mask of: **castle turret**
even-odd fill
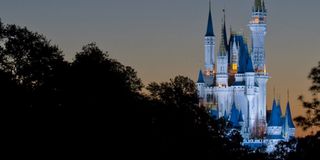
[[[217,57],[216,72],[216,81],[215,92],[217,96],[219,112],[219,117],[223,116],[224,111],[227,110],[228,113],[229,111],[229,103],[230,98],[229,94],[230,94],[228,87],[228,55],[226,43],[226,39],[225,41],[226,36],[224,33],[223,25],[224,27],[225,20],[223,20],[222,28],[221,33],[221,40],[219,50]]]
[[[205,75],[208,75],[213,74],[214,64],[214,58],[215,40],[215,36],[213,26],[213,24],[211,12],[211,2],[210,0],[209,9],[209,14],[208,19],[207,30],[205,36]]]
[[[252,11],[251,20],[249,24],[249,27],[252,33],[252,56],[254,67],[254,69],[258,72],[264,72],[265,70],[265,45],[266,25],[266,20],[267,12],[264,4],[264,0],[255,0],[255,3]]]
[[[276,149],[275,147],[279,142],[284,140],[283,136],[282,135],[283,130],[282,127],[282,116],[280,103],[278,104],[277,104],[275,99],[274,98],[273,102],[271,114],[268,122],[267,133],[267,137],[265,137],[269,140],[267,144],[267,152],[270,152]]]
[[[272,108],[271,115],[269,119],[267,130],[267,135],[272,138],[274,137],[278,138],[281,137],[282,128],[282,124],[281,111],[280,104],[277,105],[276,100],[274,100],[273,103]]]
[[[197,83],[197,88],[199,100],[200,105],[203,105],[203,100],[205,97],[205,83],[202,71],[200,69],[199,73],[198,78],[196,85]]]

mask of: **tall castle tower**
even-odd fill
[[[252,33],[252,57],[254,65],[254,69],[259,72],[264,72],[265,70],[265,45],[266,25],[266,20],[267,12],[265,6],[264,0],[255,0],[254,6],[252,10],[251,20],[248,26],[249,26],[250,29]]]
[[[258,100],[258,120],[257,125],[258,123],[260,129],[262,129],[258,132],[265,132],[266,128],[266,113],[267,107],[266,109],[267,82],[269,78],[269,77],[266,71],[265,52],[265,47],[266,23],[267,11],[265,5],[264,0],[255,0],[252,10],[251,20],[248,26],[250,27],[252,38],[252,51],[251,55],[253,62],[254,69],[256,73],[256,80],[258,84],[260,92],[259,91]]]
[[[227,36],[225,30],[225,15],[222,22],[221,36],[221,40],[217,57],[216,74],[216,80],[217,86],[226,88],[228,85],[228,59],[227,41]]]

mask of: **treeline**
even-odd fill
[[[230,124],[222,119],[216,120],[211,118],[204,108],[198,107],[198,103],[196,87],[193,81],[186,77],[178,76],[162,83],[152,83],[145,87],[133,68],[125,66],[116,60],[109,57],[108,53],[102,50],[94,43],[86,44],[76,55],[72,62],[66,61],[61,50],[40,34],[18,26],[9,24],[5,25],[0,23],[0,106],[4,125],[3,132],[8,134],[3,138],[7,143],[6,148],[20,155],[24,151],[37,155],[44,153],[49,157],[65,154],[75,157],[87,155],[92,158],[97,156],[105,158],[110,157],[117,159],[127,158],[168,159],[174,158],[179,159],[269,159],[286,159],[299,152],[281,151],[288,145],[296,147],[296,143],[279,145],[277,154],[270,155],[259,149],[254,151],[240,145],[242,139],[239,132],[230,128]],[[312,140],[307,144],[298,143],[301,153],[308,153],[298,159],[307,159],[315,153],[313,149],[320,146]],[[141,91],[144,87],[149,91],[148,95]],[[305,145],[309,147],[308,152],[303,150]],[[319,143],[319,134],[318,138],[310,137]],[[310,143],[316,145],[310,147]]]

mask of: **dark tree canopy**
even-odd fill
[[[43,85],[45,81],[52,77],[60,66],[64,64],[64,59],[62,53],[57,46],[51,45],[49,41],[42,35],[30,31],[26,28],[22,28],[18,26],[14,25],[6,25],[3,30],[1,37],[1,41],[5,44],[1,48],[0,56],[1,58],[0,64],[0,68],[4,71],[12,74],[17,83],[30,88],[36,88]]]
[[[186,77],[180,76],[178,76],[173,79],[172,80],[171,78],[169,82],[158,83],[160,84],[154,82],[149,84],[146,89],[150,92],[150,96],[154,99],[157,99],[167,104],[173,104],[179,106],[188,105],[192,106],[198,103],[197,92],[195,84],[192,80]]]
[[[98,104],[102,104],[106,105],[114,103],[115,104],[119,103],[119,105],[123,102],[122,99],[126,99],[135,94],[138,94],[143,86],[141,80],[137,76],[135,71],[131,67],[125,66],[115,60],[108,58],[108,54],[99,49],[94,42],[83,47],[81,51],[76,54],[75,59],[71,64],[71,67],[69,75],[70,78],[68,86],[69,86],[75,100],[80,105],[87,105],[91,104],[94,106]]]

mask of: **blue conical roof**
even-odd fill
[[[201,70],[200,69],[197,83],[205,83],[203,75]]]
[[[281,117],[282,115],[282,111],[280,103],[281,105],[280,100],[281,99],[278,99],[278,104],[277,104],[279,111]]]
[[[273,101],[272,110],[274,110],[277,106],[276,100],[274,99]]]
[[[209,11],[208,22],[207,27],[207,31],[205,36],[207,37],[212,36],[216,36],[214,34],[213,25],[211,13],[211,9]],[[211,6],[209,7],[211,8]]]
[[[233,126],[239,126],[239,120],[238,122],[239,118],[239,112],[237,108],[236,107],[235,103],[233,103],[231,111],[230,123],[231,122]]]
[[[290,105],[288,101],[286,108],[285,119],[285,123],[284,121],[285,124],[283,125],[288,125],[289,128],[295,128],[294,124],[292,120],[291,113]]]
[[[251,56],[248,56],[246,70],[246,72],[254,72],[252,61]]]
[[[238,38],[240,50],[239,55],[240,53],[239,58],[239,64],[238,73],[245,73],[246,71],[247,63],[249,55],[248,47],[244,40],[243,36],[239,36]]]
[[[281,126],[281,113],[280,106],[277,106],[276,101],[275,99],[273,102],[273,104],[271,114],[271,116],[268,123],[268,126]]]

